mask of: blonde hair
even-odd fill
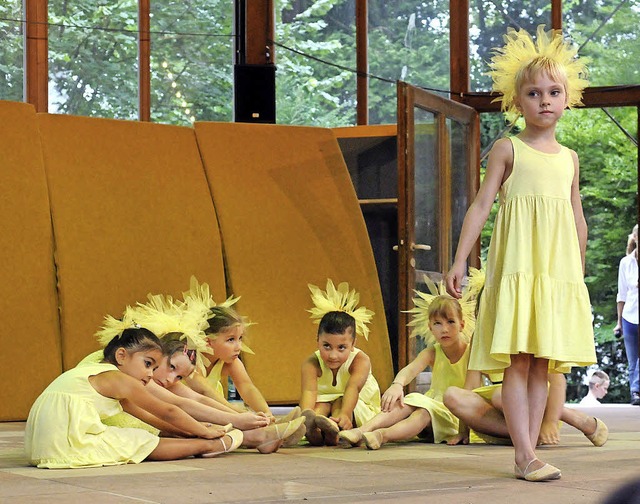
[[[638,224],[636,224],[633,229],[632,232],[628,237],[627,247],[626,251],[627,255],[631,254],[633,252],[637,249],[638,245],[637,240],[638,242]]]
[[[455,318],[462,322],[463,316],[462,308],[458,300],[448,295],[441,295],[433,299],[429,307],[428,316],[430,323],[435,317],[448,318]]]
[[[516,93],[519,93],[522,87],[526,83],[531,82],[537,77],[545,73],[550,79],[563,85],[566,95],[569,92],[567,75],[564,66],[558,62],[545,56],[539,56],[527,64],[520,68],[515,77],[515,85]]]

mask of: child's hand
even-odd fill
[[[447,441],[447,445],[469,444],[469,438],[468,434],[457,434],[457,435]]]
[[[336,417],[331,417],[332,420],[336,422],[341,430],[349,430],[353,428],[353,425],[350,417],[342,414]]]
[[[389,412],[397,401],[399,401],[400,406],[404,408],[404,391],[402,385],[398,383],[394,383],[386,390],[381,399],[381,408],[383,412]]]
[[[267,426],[270,424],[270,420],[265,413],[259,412],[244,412],[233,416],[233,420],[232,422],[235,427],[241,430],[249,430],[253,429]]]
[[[537,444],[540,445],[559,445],[560,437],[558,427],[558,423],[555,421],[543,421],[541,427]]]
[[[225,435],[228,430],[223,426],[206,422],[201,422],[207,430],[207,434],[201,437],[208,439],[216,439],[221,437]]]

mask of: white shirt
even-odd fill
[[[619,269],[617,302],[625,302],[624,306],[622,316],[628,322],[635,324],[639,324],[638,303],[638,263],[635,254],[633,253],[624,257],[620,262]]]
[[[599,406],[602,404],[594,396],[588,393],[585,397],[583,397],[579,404],[582,406]]]

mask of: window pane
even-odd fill
[[[136,0],[122,0],[115,2],[108,0],[49,0],[49,22],[55,25],[49,26],[49,111],[89,116],[128,119],[138,119],[138,104],[137,23],[138,9]]]
[[[640,57],[640,45],[638,40],[640,29],[640,3],[636,1],[624,2],[617,0],[575,0],[563,2],[564,22],[567,33],[571,34],[572,40],[580,46],[579,55],[589,57],[589,79],[592,86],[637,84],[640,80],[640,73],[636,63]]]
[[[24,72],[23,68],[24,46],[24,40],[23,35],[24,25],[21,21],[24,17],[21,0],[4,0],[0,5],[0,46],[0,100],[23,101]]]
[[[371,77],[369,84],[369,120],[370,124],[395,123],[397,114],[395,81],[399,79],[414,85],[434,90],[442,90],[447,99],[450,79],[449,34],[449,2],[390,2],[386,0],[369,0],[368,4],[369,74],[392,81],[388,82]]]
[[[550,0],[470,0],[470,7],[470,85],[472,90],[481,91],[491,90],[491,78],[485,74],[489,69],[487,63],[492,57],[492,48],[503,46],[503,37],[509,27],[516,29],[524,28],[534,36],[538,25],[543,24],[550,30],[551,26],[551,11]],[[594,0],[585,0],[589,2]]]
[[[233,105],[233,0],[181,0],[181,1],[151,2],[151,116],[154,121],[177,124],[190,124],[193,120],[231,121]]]
[[[277,102],[277,123],[300,124],[322,126],[340,126],[356,124],[356,94],[355,7],[355,0],[330,0],[319,2],[312,0],[275,0],[276,12],[276,42],[306,54],[302,55],[276,45],[277,84],[276,88]],[[333,65],[338,65],[354,71],[339,68]]]

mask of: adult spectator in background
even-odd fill
[[[638,227],[636,223],[629,238],[627,246],[627,254],[620,262],[618,279],[617,312],[618,318],[614,333],[618,334],[622,331],[628,363],[628,374],[632,405],[640,405],[639,355],[638,350],[639,346],[638,325],[639,320],[638,307]]]

